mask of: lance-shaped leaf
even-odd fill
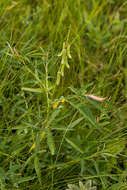
[[[31,88],[23,87],[22,90],[32,92],[38,93],[42,93],[44,91],[40,88]]]
[[[89,106],[84,106],[80,104],[81,105],[77,105],[73,103],[70,101],[70,104],[78,110],[84,117],[86,119],[90,122],[92,126],[96,127],[96,130],[97,128],[100,132],[101,130],[101,129],[95,121],[95,120],[89,108],[87,107]]]
[[[35,170],[38,178],[39,183],[42,185],[41,178],[41,172],[40,167],[39,160],[37,156],[35,156],[34,161]]]
[[[74,148],[74,149],[83,154],[84,153],[82,149],[77,145],[69,139],[67,138],[64,139]]]
[[[53,137],[52,133],[50,129],[48,129],[46,130],[47,136],[47,142],[49,149],[51,153],[51,155],[54,155],[55,153],[55,146]]]

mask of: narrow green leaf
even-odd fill
[[[102,107],[99,103],[92,100],[86,98],[86,99],[90,105],[90,106],[94,107],[100,111],[103,112],[103,108]]]
[[[73,128],[78,124],[84,119],[84,117],[80,117],[80,118],[76,120],[69,124],[68,128],[71,129],[69,128]]]
[[[52,135],[52,131],[51,133],[50,129],[48,129],[46,130],[47,134],[47,143],[49,147],[51,154],[54,155],[55,153],[55,147],[54,140]]]
[[[101,129],[95,121],[93,116],[91,112],[87,106],[84,106],[84,107],[80,104],[81,105],[77,105],[73,103],[70,101],[70,104],[78,110],[84,117],[86,119],[92,124],[92,126],[96,127],[101,133]]]
[[[40,134],[37,133],[36,138],[36,139],[35,152],[37,153],[39,149],[40,141]]]
[[[93,116],[92,113],[88,107],[86,107],[80,106],[80,113],[82,113],[87,120],[100,131],[101,131],[101,129],[95,121]]]
[[[81,171],[80,170],[81,175],[83,175],[85,170],[85,163],[84,159],[81,159],[80,163]]]
[[[66,129],[68,128],[65,126],[64,127],[61,125],[57,125],[51,128],[54,130],[64,131],[68,130],[67,131],[74,131],[74,129],[68,129],[70,128]]]
[[[35,176],[30,176],[32,177],[24,177],[20,178],[17,180],[16,180],[15,184],[19,184],[30,181],[35,179]]]
[[[41,178],[41,172],[40,167],[39,160],[37,156],[35,156],[34,161],[35,170],[38,178],[39,183],[42,185]]]
[[[68,88],[74,93],[78,95],[79,95],[80,91],[77,89],[71,86]]]
[[[51,115],[49,118],[50,118],[47,124],[47,127],[51,126],[50,125],[53,121],[53,119],[54,121],[56,117],[57,117],[61,110],[60,109],[56,109]]]
[[[43,90],[40,88],[30,88],[24,87],[20,89],[23,89],[21,90],[32,92],[39,93],[43,93]]]
[[[24,165],[21,170],[22,172],[24,170],[27,165],[31,162],[32,162],[32,159],[33,161],[35,156],[36,158],[36,153],[33,153],[26,161],[24,164]],[[47,150],[42,150],[37,153],[41,154],[47,152],[45,151]]]
[[[29,163],[30,161],[31,163],[31,160],[37,155],[35,153],[33,154],[28,158],[24,164],[24,166],[23,166],[21,171],[23,171],[25,168]]]
[[[23,64],[24,64],[27,71],[33,75],[40,85],[41,86],[45,89],[45,87],[43,83],[33,71],[23,62]]]
[[[113,93],[112,102],[114,102],[117,98],[119,92],[119,88],[120,89],[123,77],[123,76],[119,78],[118,83],[115,89],[115,92]]]
[[[84,152],[80,147],[73,142],[67,138],[64,139],[74,148],[74,149],[83,154]]]

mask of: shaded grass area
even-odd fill
[[[126,100],[127,94],[127,19],[126,15],[127,7],[127,1],[119,0],[90,0],[86,1],[82,0],[70,0],[66,1],[62,0],[33,0],[24,0],[20,1],[4,0],[0,0],[0,31],[1,35],[0,46],[0,184],[2,190],[11,189],[17,189],[21,190],[32,189],[66,189],[69,183],[77,184],[79,180],[85,181],[91,179],[98,190],[123,190],[127,189],[127,152],[126,148],[127,118],[127,104]],[[87,98],[86,94],[93,94],[102,97],[107,97],[107,100],[101,103]]]

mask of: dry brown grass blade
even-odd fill
[[[92,94],[86,94],[86,98],[87,97],[93,100],[100,102],[102,102],[107,99],[107,97],[101,98],[103,97],[96,96]]]

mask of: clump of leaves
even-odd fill
[[[88,181],[84,184],[80,181],[79,182],[79,186],[72,184],[68,184],[68,189],[65,190],[97,190],[97,187],[95,186],[92,187],[92,181],[90,180]]]

